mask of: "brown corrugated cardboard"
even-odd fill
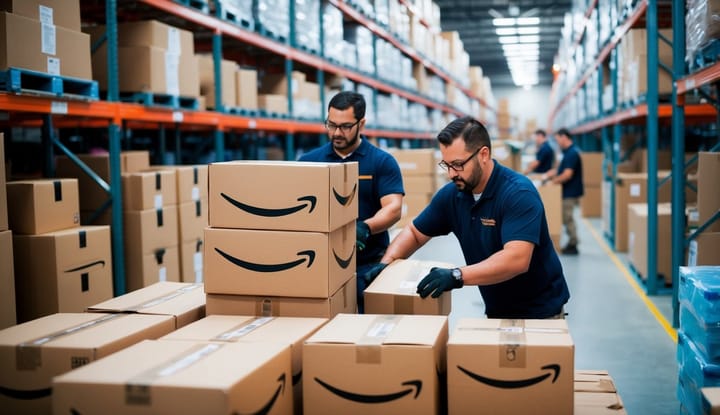
[[[576,370],[574,382],[574,414],[579,415],[626,415],[627,413],[615,387],[613,380],[606,371],[588,370]]]
[[[288,84],[286,75],[283,73],[281,74],[265,74],[262,78],[258,89],[261,94],[265,94],[278,95],[286,97],[288,96]],[[290,83],[291,91],[293,96],[298,96],[302,85],[306,79],[306,75],[299,71],[292,71],[291,76],[291,85]]]
[[[550,234],[561,234],[562,230],[562,186],[550,183],[537,187],[537,189],[544,207],[548,228]]]
[[[448,414],[517,414],[522,413],[545,414],[573,414],[574,344],[568,332],[567,323],[563,320],[509,320],[467,318],[459,320],[448,342],[447,358],[448,370]]]
[[[158,414],[231,414],[266,413],[289,415],[293,413],[291,359],[289,345],[280,343],[223,343],[162,341],[145,341],[117,353],[54,379],[53,384],[53,413],[123,413],[144,412]]]
[[[716,415],[720,414],[720,387],[701,387],[702,399],[702,405],[703,409],[707,415]]]
[[[340,313],[355,313],[357,308],[356,301],[356,280],[354,275],[350,280],[329,298],[270,297],[258,296],[248,296],[213,294],[207,294],[206,303],[207,314],[272,316],[293,317],[307,317],[332,318]]]
[[[77,32],[81,31],[80,9],[79,0],[0,0],[0,10],[6,11],[51,25],[62,27]]]
[[[118,25],[118,46],[152,46],[173,53],[183,55],[194,55],[194,48],[193,33],[189,31],[177,28],[155,20],[143,21],[122,23]]]
[[[13,235],[13,242],[18,321],[23,322],[57,312],[82,312],[89,305],[112,298],[113,294],[112,273],[112,257],[110,235],[110,228],[106,226],[87,226],[35,235]]]
[[[211,164],[209,168],[209,222],[211,227],[289,230],[330,232],[354,220],[357,216],[358,163],[312,163],[273,161],[235,161]],[[244,178],[258,177],[262,180],[244,180]],[[275,185],[281,183],[281,188]]]
[[[168,206],[177,204],[177,187],[175,171],[171,169],[157,170],[153,169],[152,171],[147,171],[131,173],[122,174],[123,205],[125,210],[137,210],[158,209]]]
[[[11,67],[32,70],[51,74],[84,79],[92,79],[92,73],[90,55],[90,37],[86,34],[57,26],[54,27],[54,37],[43,30],[40,21],[7,12],[0,12],[0,71]],[[23,42],[17,42],[16,39],[23,39]]]
[[[441,381],[445,371],[445,355],[448,332],[447,316],[416,316],[340,314],[306,340],[303,352],[304,392],[304,412],[308,414],[363,414],[372,413],[395,414],[440,414],[443,408],[441,396],[444,386]]]
[[[705,231],[698,235],[695,240],[691,241],[688,250],[688,260],[687,264],[691,266],[698,265],[720,265],[720,250],[717,249],[720,245],[720,232],[709,232]]]
[[[207,200],[208,196],[208,165],[187,165],[185,166],[162,166],[162,168],[170,168],[176,171],[177,189],[177,204],[200,200]]]
[[[198,283],[202,283],[204,279],[203,252],[203,239],[201,237],[194,240],[185,241],[180,243],[179,247],[180,251],[180,256],[179,260],[180,264],[180,282]]]
[[[172,282],[160,282],[144,288],[122,295],[101,303],[88,307],[87,312],[100,312],[133,313],[174,316],[176,329],[182,327],[205,316],[205,294],[200,284],[195,284]]]
[[[394,225],[397,227],[403,227],[409,223],[423,211],[425,207],[429,204],[432,198],[432,193],[426,193],[424,194],[406,194],[403,198],[401,213],[401,219]]]
[[[110,196],[101,188],[75,164],[67,156],[59,156],[55,158],[56,164],[56,175],[59,177],[72,177],[78,179],[80,200],[80,206],[82,210],[93,210],[99,208]],[[121,173],[131,173],[147,169],[149,168],[149,151],[125,151],[120,153],[120,167]],[[79,154],[76,156],[101,178],[110,184],[110,162],[108,154]]]
[[[351,222],[343,227],[329,233],[206,228],[204,240],[205,289],[207,293],[224,294],[327,298],[351,278],[355,270],[355,224]]]
[[[5,159],[4,148],[4,134],[0,132],[0,231],[8,230],[7,200],[6,185]]]
[[[600,185],[586,185],[584,187],[584,193],[580,200],[581,217],[600,217],[602,212],[601,187]]]
[[[166,206],[160,209],[150,209],[138,211],[128,211],[124,212],[124,223],[126,252],[134,254],[136,253],[141,254],[153,253],[155,249],[177,245],[178,241],[178,209],[176,205]]]
[[[716,152],[700,152],[698,155],[698,175],[697,201],[700,224],[704,223],[710,219],[720,208],[720,193],[717,189],[717,181],[720,176],[720,153]],[[720,220],[715,222],[706,230],[714,232],[720,231]]]
[[[126,266],[126,279],[127,289],[131,291],[146,287],[158,282],[180,282],[179,247],[177,241],[173,245],[158,247],[152,250],[152,252],[141,253],[138,251],[128,249],[128,245],[126,244],[125,260]]]
[[[208,225],[208,203],[206,199],[193,202],[189,202],[178,205],[178,214],[179,222],[178,230],[179,242],[186,242],[198,239],[203,237],[204,228]]]
[[[238,107],[253,110],[258,109],[257,71],[255,69],[243,68],[239,68],[235,74],[236,96],[236,103]]]
[[[648,204],[628,204],[628,258],[630,263],[644,280],[648,278],[648,252],[647,248],[648,234]],[[671,251],[671,215],[672,211],[670,203],[662,203],[657,205],[657,263],[656,267],[658,276],[663,276],[666,284],[672,284]]]
[[[615,249],[619,252],[626,252],[628,248],[628,211],[627,206],[632,203],[647,203],[647,173],[621,173],[617,175],[617,181],[615,185]],[[671,192],[671,183],[669,182],[658,189],[658,203],[670,202]],[[667,176],[668,172],[658,172],[658,176],[659,180]]]
[[[215,90],[216,86],[214,72],[214,64],[212,55],[196,55],[200,82],[200,93],[206,97],[206,102],[207,108],[216,108]],[[236,62],[228,60],[221,60],[221,79],[222,95],[221,104],[226,107],[232,108],[237,105],[236,94],[237,89],[236,80],[236,76],[237,66]]]
[[[398,149],[390,152],[390,153],[397,161],[403,174],[403,177],[417,175],[434,175],[439,167],[437,165],[435,159],[435,149],[422,149],[402,150]]]
[[[0,258],[3,258],[0,262],[0,330],[17,324],[16,309],[16,294],[14,276],[12,231],[0,231]]]
[[[54,391],[51,387],[52,377],[65,373],[128,347],[144,339],[154,339],[171,332],[174,328],[172,317],[165,316],[83,313],[73,314],[54,314],[0,331],[0,359],[2,366],[0,373],[0,385],[4,392],[0,397],[0,405],[6,413],[19,414],[51,414],[51,401]]]
[[[599,186],[603,179],[603,171],[602,167],[604,154],[601,152],[580,152],[581,156],[583,176],[583,182],[586,188],[590,185],[594,185]]]
[[[8,211],[9,227],[17,234],[38,234],[76,227],[80,225],[80,214],[78,192],[78,181],[74,179],[40,179],[36,180],[9,181],[6,186],[8,198]]]
[[[452,303],[450,292],[446,292],[437,298],[428,297],[423,299],[416,293],[418,282],[428,274],[433,267],[448,268],[456,268],[453,264],[431,261],[409,260],[397,260],[387,266],[367,288],[364,292],[365,310],[366,314],[410,314],[433,315],[449,315]]]
[[[258,108],[259,108],[268,112],[273,113],[285,114],[288,113],[288,101],[286,96],[274,94],[258,94],[257,98],[258,102]]]
[[[403,180],[403,186],[406,194],[416,194],[420,193],[424,194],[429,193],[433,194],[436,190],[436,178],[434,174],[420,175],[411,175],[403,174],[402,178]]]
[[[326,323],[329,319],[323,318],[270,317],[234,316],[211,315],[165,336],[158,340],[165,341],[201,341],[224,342],[283,343],[290,345],[292,360],[292,380],[295,414],[302,414],[302,349],[304,341]]]
[[[631,157],[639,172],[648,172],[648,149],[637,149],[632,153]],[[672,155],[670,150],[657,150],[656,164],[658,170],[672,170]]]

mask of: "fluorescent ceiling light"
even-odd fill
[[[522,51],[522,50],[519,51],[515,50],[511,50],[509,51],[505,51],[503,55],[507,58],[518,57],[533,58],[537,59],[539,56],[539,50]]]
[[[497,39],[499,39],[499,43],[505,45],[509,45],[518,44],[519,40],[517,36],[502,36]]]
[[[516,19],[512,18],[493,18],[492,22],[494,26],[511,26],[516,24]]]
[[[539,35],[527,35],[523,36],[519,36],[519,42],[522,43],[539,43],[540,39]]]
[[[515,35],[518,34],[518,30],[516,28],[512,27],[497,27],[495,30],[496,34],[499,36]]]
[[[539,34],[540,29],[538,28],[540,27],[520,27],[517,29],[517,33],[521,35],[530,35]]]
[[[510,52],[526,52],[539,51],[539,44],[504,44],[502,47],[505,53]]]
[[[519,17],[521,18],[517,18],[516,23],[518,25],[530,26],[535,25],[539,25],[540,21],[540,17]]]

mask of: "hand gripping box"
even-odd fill
[[[78,189],[78,181],[74,179],[40,179],[38,180],[25,180],[8,182],[6,186],[7,190],[9,228],[16,234],[26,234],[35,235],[80,226],[80,215]]]
[[[207,293],[296,297],[328,298],[353,276],[355,270],[355,223],[351,222],[329,233],[309,232],[205,228],[205,289]]]
[[[83,313],[55,314],[5,329],[0,332],[0,391],[0,406],[6,414],[51,414],[52,378],[114,353],[144,339],[155,339],[170,332],[175,328],[171,316]]]
[[[288,343],[225,343],[170,341],[144,341],[130,348],[54,379],[53,384],[53,412],[57,414],[77,413],[85,415],[116,414],[191,415],[260,414],[289,415],[293,413],[293,401],[291,385],[291,355]]]
[[[328,319],[322,318],[276,317],[266,317],[211,315],[160,338],[161,341],[199,341],[222,342],[282,343],[289,344],[291,348],[292,368],[292,385],[294,397],[295,414],[302,414],[302,349],[304,341],[320,328],[327,323]]]
[[[354,162],[346,163],[324,163],[269,161],[234,161],[209,164],[209,223],[211,227],[223,228],[330,232],[356,219],[358,214],[358,164]]]
[[[157,315],[167,315],[174,316],[175,328],[179,328],[205,317],[205,295],[201,284],[194,284],[174,282],[159,282],[147,287],[122,295],[101,303],[88,307],[87,312],[133,313]]]
[[[303,391],[304,413],[313,415],[330,414],[441,414],[443,407],[442,392],[444,388],[441,380],[445,373],[445,354],[447,338],[447,316],[416,316],[340,314],[306,341],[303,351]]]
[[[365,303],[365,312],[369,314],[409,314],[432,315],[449,315],[451,308],[451,291],[446,292],[437,298],[428,297],[423,300],[416,292],[418,283],[428,274],[433,267],[454,268],[453,264],[431,261],[409,260],[397,260],[387,266],[366,289],[364,293]]]
[[[468,318],[459,320],[448,342],[448,376],[447,381],[449,414],[519,414],[524,413],[556,415],[573,414],[574,345],[565,320],[517,320]]]

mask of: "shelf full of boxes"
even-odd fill
[[[562,68],[554,86],[555,101],[549,124],[554,128],[567,127],[580,138],[580,142],[596,148],[599,140],[603,151],[597,154],[603,162],[595,165],[595,174],[602,178],[601,200],[604,233],[617,252],[628,252],[629,266],[643,282],[649,294],[668,293],[671,286],[673,297],[677,292],[677,263],[671,265],[674,249],[669,242],[672,229],[685,229],[685,204],[678,205],[676,192],[693,204],[702,192],[699,176],[686,160],[698,159],[693,153],[685,154],[684,146],[676,152],[676,139],[672,139],[672,149],[659,149],[659,143],[670,147],[670,127],[675,128],[677,111],[673,111],[673,79],[677,77],[679,67],[683,68],[685,33],[683,27],[686,16],[684,4],[662,5],[646,1],[633,2],[596,2],[576,4],[572,15],[567,17],[558,59]],[[681,122],[696,126],[714,124],[718,113],[713,105],[696,100],[688,102]],[[701,246],[700,263],[717,263],[718,257],[707,256],[712,245],[709,240]],[[671,227],[671,219],[677,213],[682,219],[681,224]],[[680,141],[691,142],[682,126]],[[680,170],[675,170],[674,157],[679,157]],[[673,53],[683,54],[677,64]],[[678,28],[677,20],[682,20],[683,25]],[[682,43],[682,48],[671,46]],[[685,248],[680,248],[681,259]]]

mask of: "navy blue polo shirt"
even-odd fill
[[[330,142],[301,156],[300,161],[321,162],[359,162],[359,179],[358,220],[365,220],[375,215],[381,208],[380,198],[390,194],[404,194],[401,172],[398,164],[394,157],[363,139],[359,147],[348,157],[344,159],[337,155]],[[366,248],[358,253],[357,266],[379,261],[389,244],[389,233],[385,231],[371,236],[367,239]]]
[[[479,200],[475,201],[472,195],[458,191],[453,183],[447,184],[438,191],[431,202],[413,222],[419,232],[432,237],[454,233],[460,243],[466,263],[470,265],[481,262],[502,249],[506,243],[516,240],[531,242],[535,245],[528,271],[504,282],[479,287],[486,306],[486,313],[489,318],[546,318],[558,314],[569,298],[569,290],[564,277],[561,265],[550,238],[544,208],[538,192],[528,178],[494,162],[494,168],[486,187]]]
[[[558,175],[562,174],[563,171],[568,168],[573,170],[573,175],[570,180],[562,184],[562,198],[575,198],[583,196],[584,192],[584,186],[582,180],[583,175],[582,168],[582,163],[579,151],[576,146],[573,144],[563,151],[563,157],[558,168]]]
[[[545,141],[539,148],[536,154],[536,159],[539,163],[533,172],[536,173],[544,173],[552,169],[555,159],[555,154],[553,150],[548,141]]]

